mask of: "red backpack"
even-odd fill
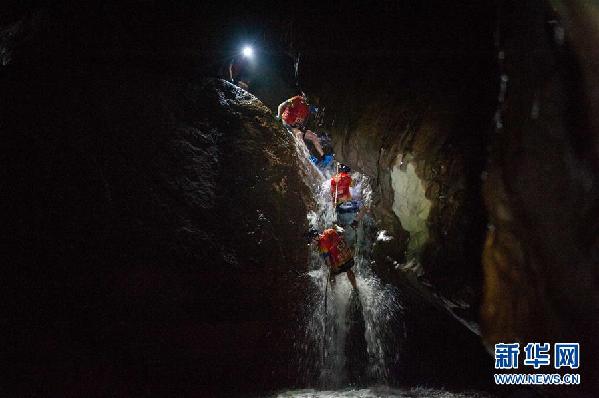
[[[285,109],[282,116],[283,121],[287,124],[290,125],[300,124],[304,122],[308,116],[310,112],[309,107],[302,96],[295,96],[288,100],[288,105]]]

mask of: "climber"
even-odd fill
[[[285,101],[279,105],[276,118],[282,120],[284,126],[291,130],[299,140],[300,138],[305,142],[311,142],[314,146],[319,155],[319,160],[321,161],[325,160],[325,155],[318,136],[310,130],[306,129],[305,124],[310,112],[318,109],[310,106],[309,107],[305,93],[301,92],[301,95],[297,95]]]
[[[249,70],[249,62],[248,57],[244,56],[234,56],[230,61],[227,68],[227,73],[226,78],[232,83],[246,90],[248,90],[250,82],[248,70]]]
[[[246,90],[248,90],[255,71],[254,52],[253,48],[250,46],[245,46],[241,51],[229,59],[220,69],[219,73],[220,77]]]
[[[353,185],[353,181],[350,174],[351,170],[349,166],[338,162],[337,168],[337,172],[331,179],[331,194],[337,217],[337,222],[340,226],[345,227],[351,226],[355,229],[358,223],[364,215],[364,209],[361,202],[356,200],[352,200],[351,190],[350,189]]]
[[[353,288],[357,290],[355,275],[351,269],[354,265],[354,261],[352,252],[342,236],[334,228],[325,229],[321,235],[317,229],[312,228],[305,235],[308,240],[315,245],[317,245],[322,257],[329,268],[329,280],[334,287],[335,276],[345,272]]]

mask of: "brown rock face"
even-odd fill
[[[596,127],[597,115],[591,102],[598,79],[584,66],[597,60],[594,53],[577,51],[588,39],[581,36],[581,30],[592,37],[596,32],[584,29],[581,21],[568,17],[564,20],[541,3],[526,5],[515,2],[506,2],[502,17],[502,49],[505,55],[502,66],[506,84],[505,101],[501,106],[501,120],[490,161],[484,194],[491,224],[487,235],[484,252],[485,288],[482,316],[484,337],[490,349],[494,343],[507,341],[534,342],[579,342],[585,359],[581,366],[583,376],[582,389],[599,390],[597,367],[599,324],[597,317],[599,313],[599,242],[597,238],[599,211],[597,131]],[[573,9],[589,17],[588,11],[574,4]],[[579,394],[567,388],[560,394]]]

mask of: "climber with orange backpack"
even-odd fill
[[[326,156],[324,152],[318,136],[312,131],[306,128],[305,124],[311,112],[316,111],[318,108],[309,106],[305,93],[301,92],[297,95],[285,101],[278,106],[276,119],[282,120],[283,125],[287,128],[292,131],[297,138],[305,142],[309,142],[313,144],[319,156],[319,161],[324,161]]]
[[[333,228],[325,229],[321,235],[317,229],[312,228],[304,235],[310,242],[317,246],[323,259],[329,268],[329,280],[332,286],[334,286],[334,281],[336,276],[345,272],[353,288],[357,290],[357,285],[355,275],[351,269],[354,265],[353,253],[342,236]]]

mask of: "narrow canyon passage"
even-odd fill
[[[492,396],[482,392],[449,392],[443,389],[426,388],[400,389],[389,387],[398,384],[397,370],[405,366],[402,362],[407,359],[402,354],[402,346],[416,344],[416,339],[409,338],[404,316],[405,305],[398,288],[383,282],[373,269],[373,249],[377,242],[392,240],[384,230],[378,230],[376,221],[368,214],[354,227],[348,226],[344,228],[337,225],[337,217],[333,204],[330,180],[335,174],[335,166],[317,167],[309,160],[309,153],[302,141],[294,140],[306,183],[313,195],[313,206],[308,210],[307,218],[311,227],[321,229],[334,226],[352,247],[356,264],[353,269],[356,275],[358,290],[354,290],[342,273],[333,286],[329,281],[329,269],[319,255],[313,252],[309,259],[308,271],[301,276],[311,281],[305,299],[305,314],[301,320],[305,333],[297,343],[300,360],[298,368],[299,384],[303,389],[283,391],[276,394],[277,397],[433,397],[481,397]],[[352,198],[358,200],[367,208],[372,207],[372,190],[369,177],[353,171],[352,176],[354,184],[351,188]],[[430,376],[419,380],[419,384],[434,385],[439,383],[439,376]],[[438,360],[443,361],[449,355],[437,355]],[[454,360],[464,360],[459,356],[455,356]],[[363,388],[368,385],[377,387]]]
[[[594,397],[599,389],[599,276],[599,143],[598,78],[599,7],[586,1],[486,0],[459,3],[435,0],[364,3],[172,2],[152,0],[67,5],[8,1],[0,5],[0,115],[3,228],[3,288],[6,376],[0,387],[2,396],[361,397]],[[330,253],[304,236],[332,228],[351,249],[357,290],[343,271],[331,281]],[[352,196],[366,212],[355,225],[339,226],[337,198],[330,185],[339,162],[350,169]],[[495,375],[566,375],[577,374],[580,383],[500,385]],[[296,126],[279,116],[279,106],[303,92],[307,117]],[[565,344],[580,350],[559,366],[557,348]],[[516,347],[518,368],[504,356]],[[545,352],[555,362],[534,367]]]

